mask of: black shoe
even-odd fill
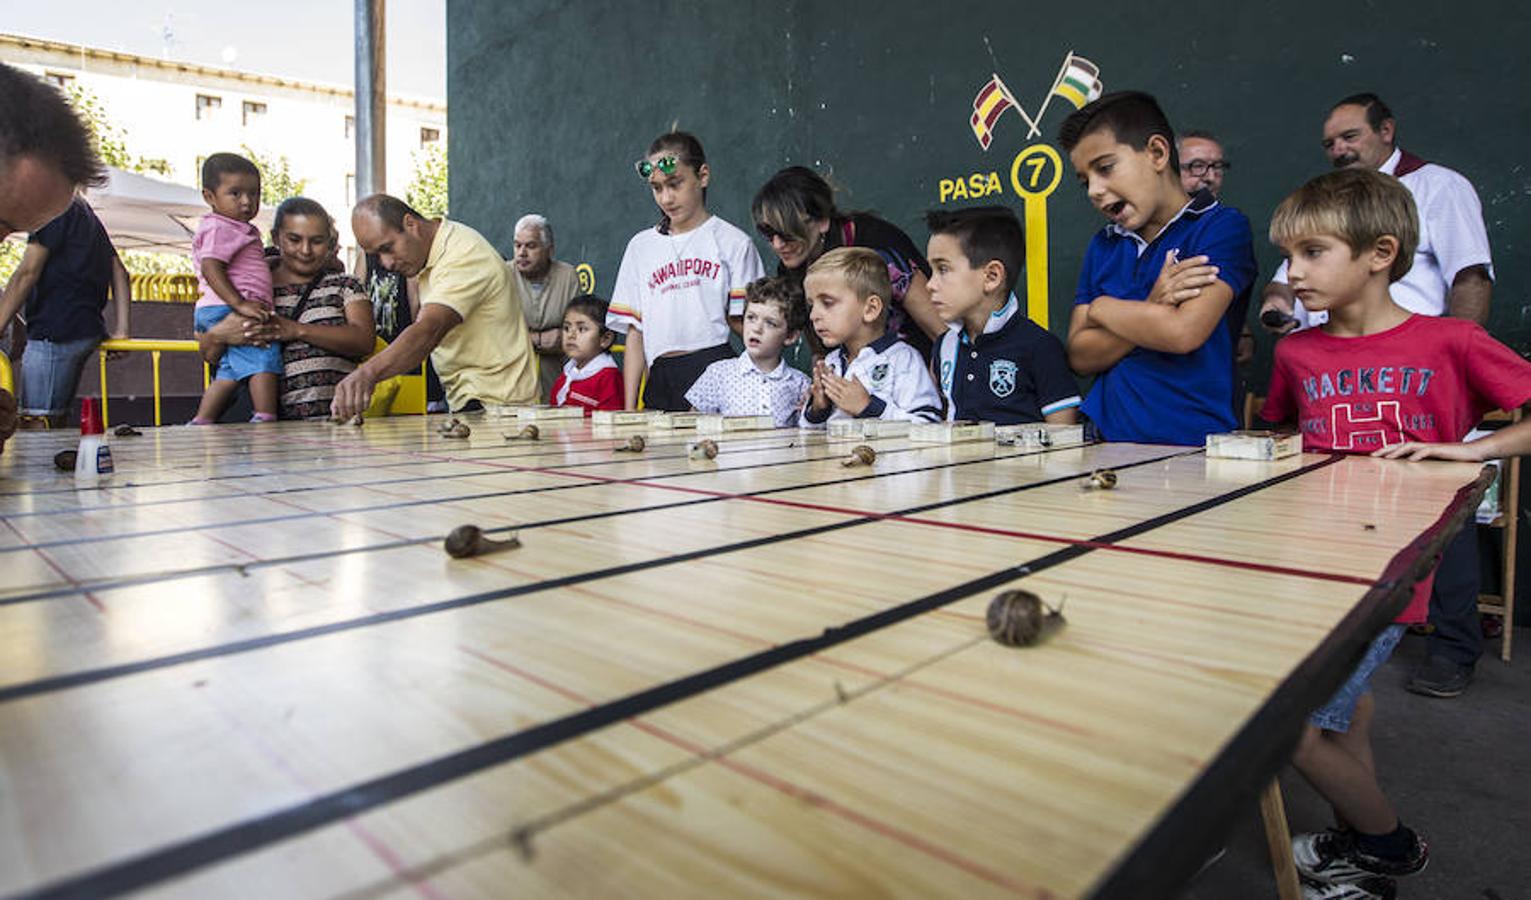
[[[1442,656],[1432,655],[1426,661],[1411,677],[1405,687],[1409,691],[1421,695],[1442,698],[1454,698],[1463,693],[1472,682],[1474,671],[1473,667],[1458,664]]]

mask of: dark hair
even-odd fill
[[[834,189],[821,175],[801,165],[782,169],[773,175],[755,194],[751,207],[752,216],[757,223],[762,223],[779,233],[812,246],[815,237],[809,224],[812,220],[821,219],[833,221],[844,216],[834,203]]]
[[[599,325],[603,331],[607,330],[605,323],[609,304],[607,300],[593,294],[586,293],[577,295],[571,299],[565,309],[565,313],[575,312],[586,316]]]
[[[356,209],[369,211],[383,223],[396,231],[402,231],[404,227],[404,219],[406,215],[427,222],[428,218],[403,201],[391,195],[379,193],[364,198],[357,204]]]
[[[1362,92],[1345,97],[1331,106],[1326,114],[1326,118],[1341,106],[1352,105],[1362,106],[1365,111],[1368,124],[1375,131],[1379,131],[1385,121],[1394,120],[1396,129],[1396,120],[1391,110],[1387,105],[1377,94],[1370,92]]]
[[[1199,139],[1213,142],[1221,145],[1222,141],[1209,131],[1198,129],[1192,129],[1181,133],[1179,136],[1180,141],[1191,139]]]
[[[948,210],[932,210],[926,214],[926,223],[932,235],[949,235],[957,241],[970,266],[976,269],[996,259],[1004,266],[1006,293],[1013,291],[1024,265],[1025,245],[1023,228],[1014,211],[1007,207],[994,205]]]
[[[773,304],[781,308],[788,332],[803,332],[808,324],[808,305],[801,283],[795,279],[784,276],[767,276],[749,283],[745,289],[745,311],[751,303]]]
[[[1109,128],[1116,140],[1139,151],[1145,150],[1150,139],[1156,135],[1163,136],[1169,146],[1169,171],[1178,173],[1179,161],[1175,134],[1157,101],[1152,95],[1138,91],[1119,91],[1106,94],[1069,115],[1059,128],[1058,142],[1065,152],[1071,152],[1087,135]]]
[[[674,154],[680,163],[690,166],[700,177],[700,168],[707,162],[704,150],[699,140],[693,135],[685,131],[673,130],[653,139],[647,152],[648,157],[666,151]],[[669,234],[670,221],[667,215],[662,214],[657,227],[660,233]],[[706,187],[702,191],[704,204],[706,199]]]
[[[216,192],[224,175],[253,175],[259,181],[261,173],[252,161],[240,155],[226,152],[218,152],[207,157],[203,163],[201,173],[202,187],[206,190]]]
[[[334,239],[337,234],[333,219],[324,207],[316,201],[305,197],[290,197],[279,204],[274,214],[271,232],[273,243],[277,243],[279,233],[283,226],[285,219],[289,216],[297,216],[320,219],[325,223],[326,229]]]
[[[22,70],[0,63],[0,167],[8,167],[13,159],[23,156],[34,156],[49,165],[54,166],[75,186],[99,186],[105,183],[106,173],[86,126],[60,91],[50,84]]]

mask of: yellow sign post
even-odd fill
[[[1054,148],[1045,144],[1035,144],[1024,148],[1014,159],[1010,172],[1012,188],[1023,198],[1027,281],[1027,316],[1044,329],[1049,325],[1048,293],[1048,256],[1046,199],[1058,186],[1062,173],[1061,158]]]

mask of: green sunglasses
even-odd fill
[[[638,161],[634,167],[641,178],[648,179],[656,169],[665,175],[673,174],[677,169],[679,161],[675,155],[665,155],[652,162],[646,159]]]

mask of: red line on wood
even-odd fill
[[[1052,894],[1046,890],[1023,884],[943,846],[840,803],[825,795],[750,765],[718,754],[707,759],[750,779],[924,854],[1016,893],[1041,898],[1051,898]],[[459,649],[495,667],[532,682],[568,699],[590,706],[596,705],[592,700],[515,666],[460,644]],[[627,723],[657,738],[695,755],[707,753],[707,748],[658,726],[634,718]]]

